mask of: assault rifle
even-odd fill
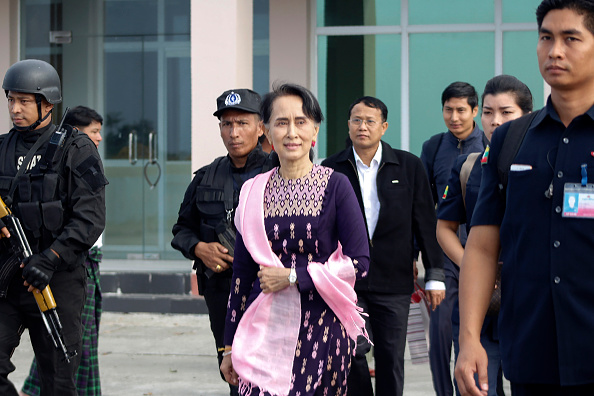
[[[0,220],[4,223],[10,234],[9,239],[0,233],[0,247],[3,258],[6,258],[0,269],[0,297],[5,297],[11,280],[24,260],[32,255],[31,249],[20,222],[18,218],[14,216],[4,201],[0,197]],[[68,352],[63,342],[62,327],[56,308],[57,306],[49,285],[41,291],[37,289],[33,289],[33,295],[40,310],[43,321],[56,349],[62,352],[64,356],[64,360],[69,363],[71,358],[77,355],[77,351]]]

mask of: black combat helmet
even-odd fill
[[[20,61],[12,65],[7,71],[5,75],[2,87],[7,95],[9,91],[35,94],[39,94],[45,98],[45,100],[51,104],[56,104],[62,102],[60,78],[56,70],[48,63],[44,61],[33,59],[29,59]]]
[[[27,127],[23,127],[13,126],[19,130],[33,130],[48,117],[51,111],[43,118],[41,112],[41,97],[51,104],[56,104],[62,102],[61,85],[59,75],[52,65],[42,60],[29,59],[20,61],[12,65],[7,71],[4,78],[2,87],[8,97],[8,91],[16,92],[34,94],[36,98],[39,118],[35,123]]]

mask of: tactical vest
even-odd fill
[[[232,172],[228,156],[216,158],[206,171],[202,179],[196,188],[196,198],[195,205],[200,214],[200,222],[199,239],[204,242],[220,242],[217,234],[223,231],[226,225],[230,224],[235,231],[234,212],[239,202],[239,191],[234,188],[234,176],[236,185],[241,186],[243,180],[239,180],[239,175]],[[278,157],[274,154],[266,158],[257,159],[262,165],[253,168],[246,173],[248,178],[267,171],[278,165]],[[194,267],[199,275],[207,269],[200,260],[196,260]],[[221,276],[231,276],[231,271],[225,271]]]
[[[227,211],[231,210],[231,216],[238,203],[238,198],[234,192],[230,160],[226,156],[218,158],[209,166],[196,190],[196,205],[201,217],[200,232],[199,239],[204,242],[218,242],[216,231],[216,227],[227,220]],[[225,208],[230,206],[230,210]]]
[[[10,194],[12,186],[12,211],[20,220],[30,243],[32,251],[36,253],[50,246],[63,229],[67,195],[59,193],[63,183],[63,160],[68,147],[76,140],[82,137],[77,130],[65,125],[63,129],[67,131],[63,137],[55,131],[56,127],[52,126],[51,138],[41,147],[43,154],[40,161],[30,170],[22,174],[16,180],[16,149],[18,132],[9,133],[0,145],[0,195],[4,198]],[[24,162],[21,166],[29,166]]]

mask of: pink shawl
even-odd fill
[[[267,294],[261,293],[247,309],[239,323],[234,337],[232,360],[234,368],[242,382],[246,381],[274,395],[287,395],[291,387],[293,362],[298,338],[301,318],[300,294],[297,287],[289,287],[281,291]],[[354,340],[359,335],[367,336],[364,326],[364,321],[356,304],[356,294],[354,290],[355,274],[351,259],[342,254],[341,243],[325,264],[312,262],[308,266],[308,271],[317,290],[342,323],[349,336]],[[265,232],[263,203],[265,186],[274,169],[245,182],[240,195],[240,201],[236,213],[235,222],[247,249],[256,263],[263,266],[276,267],[284,267],[279,258],[271,249]]]

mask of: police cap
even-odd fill
[[[260,113],[261,98],[259,94],[249,89],[236,89],[232,90],[227,90],[217,98],[217,110],[212,114],[220,119],[221,114],[228,109],[234,109],[252,113]]]

